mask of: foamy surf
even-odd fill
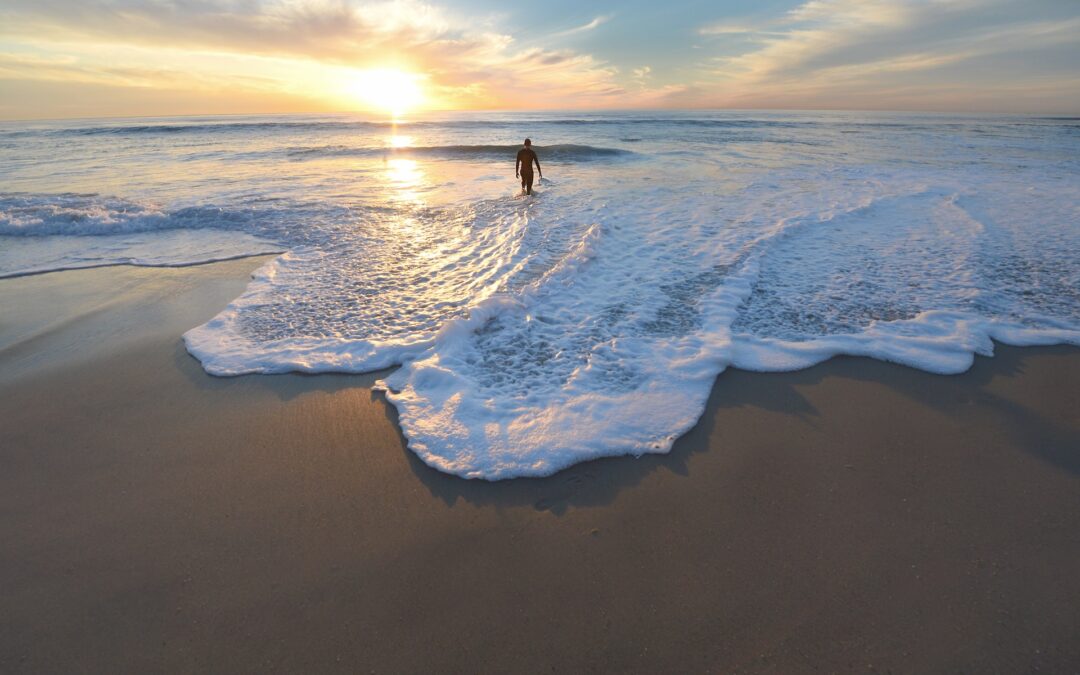
[[[25,253],[0,258],[0,274],[38,256],[38,268],[113,260],[179,262],[230,252],[288,251],[257,271],[245,292],[209,322],[184,334],[188,349],[210,373],[361,372],[401,366],[379,384],[396,409],[411,450],[439,471],[488,480],[544,475],[595,457],[663,452],[698,420],[714,380],[727,366],[762,371],[801,369],[840,354],[868,356],[938,373],[960,373],[997,341],[1016,344],[1080,343],[1080,139],[1067,121],[899,115],[654,113],[547,118],[534,115],[454,116],[399,127],[342,117],[151,122],[13,132],[4,137],[25,157],[60,133],[89,155],[108,144],[117,166],[65,166],[80,182],[15,174],[14,193],[0,198],[0,242],[18,242]],[[537,139],[546,176],[535,198],[514,200],[513,147],[527,134]],[[167,139],[171,165],[139,174],[122,196],[105,191],[126,169],[149,162],[141,138]]]

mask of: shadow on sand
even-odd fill
[[[1016,446],[1071,474],[1080,475],[1080,433],[1045,418],[1039,411],[1027,408],[987,391],[987,385],[996,377],[1013,377],[1023,372],[1025,359],[1035,353],[1066,355],[1078,351],[1073,347],[1019,348],[996,345],[995,358],[977,357],[973,368],[961,375],[936,375],[895,364],[857,357],[840,356],[806,370],[787,373],[762,373],[730,369],[718,376],[699,422],[675,442],[669,454],[602,458],[584,462],[545,478],[527,478],[490,482],[457,478],[428,467],[412,451],[403,450],[411,469],[431,493],[451,506],[459,499],[475,505],[513,507],[531,504],[537,509],[560,515],[572,507],[586,507],[610,504],[620,491],[638,484],[651,473],[662,470],[678,476],[688,476],[693,455],[710,451],[709,438],[722,411],[749,408],[758,408],[796,417],[803,423],[814,427],[819,413],[798,387],[817,384],[829,377],[879,383],[944,415],[958,416],[975,403],[993,410]],[[377,391],[371,395],[384,401],[387,418],[396,426],[404,450],[406,439],[401,435],[396,409]]]

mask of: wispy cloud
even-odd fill
[[[552,37],[561,37],[588,32],[594,30],[601,25],[611,20],[614,15],[609,14],[596,17],[587,23],[573,28],[552,34]]]
[[[753,33],[758,31],[759,29],[748,23],[743,23],[722,21],[703,26],[698,29],[698,33],[705,36],[726,35],[737,35]]]
[[[1075,63],[1080,62],[1080,19],[1066,1],[1032,0],[1024,4],[993,0],[812,0],[746,32],[750,39],[744,52],[715,58],[706,68],[721,86],[711,100],[720,104],[791,105],[814,107],[876,107],[911,104],[921,83],[926,93],[920,107],[933,107],[948,85],[971,90],[973,84],[995,90],[1005,85],[987,65],[1005,61],[1010,69],[1043,79],[1058,77],[1066,87]],[[706,35],[742,34],[749,24],[722,24],[704,25],[699,32]],[[1063,93],[1080,100],[1080,92],[1068,88]],[[956,104],[951,96],[946,106]]]

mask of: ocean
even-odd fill
[[[0,277],[115,264],[175,266],[272,253],[242,294],[210,321],[183,334],[187,349],[213,376],[289,372],[367,372],[400,366],[378,383],[394,406],[411,450],[436,469],[469,478],[497,479],[545,475],[594,457],[664,452],[699,419],[716,376],[729,366],[758,371],[796,371],[840,354],[867,356],[942,374],[962,372],[999,342],[1017,345],[1080,343],[1080,118],[842,112],[652,111],[627,113],[461,113],[423,116],[395,123],[352,115],[307,115],[0,123]],[[515,153],[526,135],[534,142],[545,175],[532,197],[522,196],[513,172]]]

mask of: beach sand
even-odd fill
[[[577,672],[618,670],[684,672],[1076,672],[1080,665],[1080,349],[998,347],[963,376],[937,376],[873,360],[845,357],[789,375],[728,371],[719,377],[701,422],[666,455],[593,461],[546,478],[486,483],[440,475],[406,450],[391,406],[370,388],[378,375],[210,377],[184,349],[179,335],[211,317],[242,291],[259,258],[180,269],[104,268],[0,281],[0,672]]]

